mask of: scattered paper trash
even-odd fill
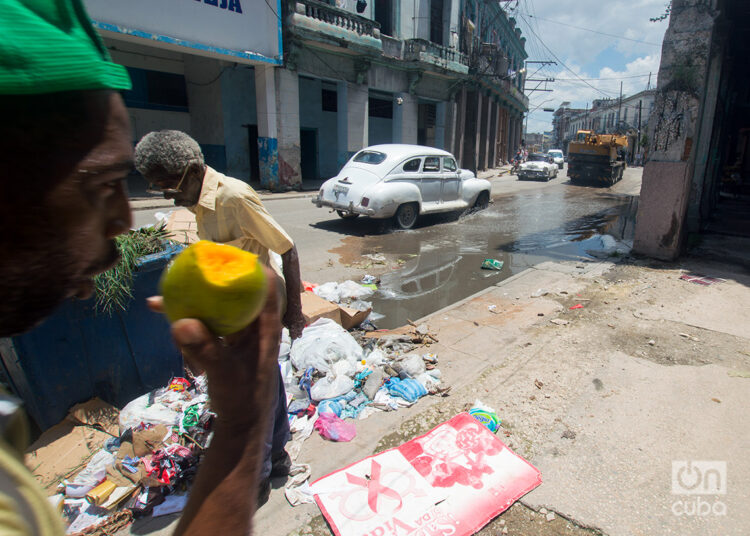
[[[505,262],[494,259],[488,258],[481,263],[481,268],[487,270],[498,270],[496,271],[502,270],[504,263]]]
[[[584,307],[581,303],[574,305],[568,308],[571,310],[583,309]]]
[[[697,274],[683,274],[679,279],[693,283],[702,285],[707,286],[717,283],[721,283],[726,281],[725,279],[709,277]]]

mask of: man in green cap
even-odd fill
[[[0,337],[13,335],[32,328],[67,298],[90,296],[93,276],[114,265],[119,258],[113,238],[130,228],[131,218],[123,181],[132,167],[132,145],[127,111],[118,91],[131,87],[126,69],[111,62],[100,39],[92,27],[80,0],[0,0],[0,128],[2,172],[0,187]],[[249,534],[255,505],[255,493],[271,399],[270,380],[275,370],[281,329],[276,296],[271,295],[259,320],[235,336],[219,342],[200,321],[189,319],[174,323],[172,333],[186,360],[207,372],[212,408],[217,414],[212,442],[203,461],[176,532],[195,534]],[[12,535],[63,535],[63,523],[20,460],[28,430],[13,398],[3,395],[0,399],[0,533]],[[158,298],[150,305],[159,310]]]

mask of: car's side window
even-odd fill
[[[446,171],[455,172],[457,168],[457,167],[456,163],[454,159],[450,157],[444,157],[443,160],[443,170]]]
[[[425,172],[440,172],[440,157],[432,156],[434,157],[426,157],[425,160],[423,170]]]
[[[421,162],[421,158],[415,158],[404,163],[403,167],[403,171],[408,172],[414,172],[419,170]]]

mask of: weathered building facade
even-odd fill
[[[397,2],[340,0],[329,3],[311,0],[285,2],[285,67],[281,73],[281,105],[291,122],[280,136],[280,154],[289,165],[279,179],[282,188],[295,187],[301,179],[329,177],[358,149],[378,143],[415,143],[447,149],[455,154],[463,168],[483,170],[507,159],[520,143],[522,115],[529,105],[523,93],[524,37],[498,4],[473,0],[417,0]]]
[[[621,99],[616,98],[594,100],[590,109],[577,111],[570,116],[568,122],[568,129],[565,133],[563,145],[567,147],[567,143],[574,138],[578,130],[592,130],[598,133],[607,134],[619,134],[628,136],[628,144],[627,153],[629,162],[635,161],[635,156],[643,152],[643,135],[647,130],[649,116],[653,109],[655,100],[656,90],[651,88],[629,96],[625,96]]]
[[[123,93],[133,129],[134,142],[150,131],[160,129],[178,129],[189,133],[199,142],[209,165],[244,180],[259,180],[261,165],[274,166],[278,153],[267,153],[265,164],[259,160],[258,146],[278,147],[278,115],[274,106],[276,91],[275,72],[283,63],[282,23],[266,3],[247,0],[207,0],[199,1],[163,0],[157,3],[146,0],[86,0],[86,7],[95,25],[102,35],[113,59],[127,68],[133,82],[133,89]],[[134,179],[133,188],[143,190],[142,179]],[[279,4],[274,0],[268,3],[278,9]]]
[[[644,169],[633,251],[666,260],[675,259],[685,249],[688,233],[717,232],[724,234],[750,235],[750,73],[745,65],[750,49],[750,4],[743,0],[674,0],[668,29],[665,35],[655,103],[649,122],[649,157]]]

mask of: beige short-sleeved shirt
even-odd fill
[[[199,238],[235,246],[258,255],[261,262],[279,271],[275,263],[270,262],[269,250],[281,255],[293,248],[293,241],[267,211],[253,188],[241,181],[224,175],[207,166],[202,188],[198,203],[189,209],[195,214]]]

